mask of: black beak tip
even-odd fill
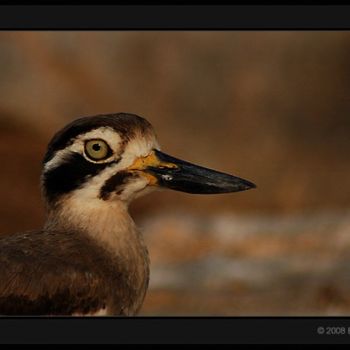
[[[255,189],[257,186],[253,183],[247,180],[240,178],[232,176],[232,180],[228,183],[222,186],[223,192],[222,190],[223,193],[238,192],[246,191],[251,189]]]
[[[242,191],[248,190],[250,189],[254,189],[258,187],[253,183],[249,181],[245,180],[244,181],[241,185]]]

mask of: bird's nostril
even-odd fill
[[[161,176],[163,180],[164,179],[166,181],[170,181],[174,178],[170,175],[165,174]]]

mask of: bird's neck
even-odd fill
[[[133,287],[146,292],[149,276],[149,262],[147,249],[144,243],[143,236],[137,229],[134,222],[129,214],[127,205],[121,201],[111,202],[100,200],[82,203],[74,197],[65,198],[64,206],[54,209],[48,210],[48,217],[45,229],[63,231],[85,233],[110,253],[118,257],[118,261],[122,262],[122,266],[117,267],[124,270],[120,271],[134,277]]]

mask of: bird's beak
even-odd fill
[[[170,156],[158,150],[153,150],[150,155],[143,157],[137,159],[129,169],[132,171],[140,171],[142,175],[146,176],[149,180],[150,185],[157,185],[179,191],[196,194],[211,194],[235,192],[246,190],[257,187],[253,183],[238,177],[213,170],[196,165],[190,163]]]

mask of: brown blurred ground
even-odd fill
[[[143,226],[152,259],[152,277],[149,290],[143,310],[143,314],[178,315],[244,315],[350,315],[350,210],[339,212],[323,212],[315,214],[295,214],[282,217],[278,215],[235,215],[227,213],[206,217],[183,213],[160,215],[153,219],[144,221]]]
[[[3,204],[0,208],[0,232],[6,233],[38,227],[45,218],[39,188],[40,163],[47,143],[55,131],[69,121],[79,116],[123,111],[135,113],[148,118],[154,126],[164,150],[178,157],[249,179],[258,185],[258,189],[232,195],[196,196],[168,191],[143,197],[131,206],[137,222],[144,225],[147,232],[157,283],[150,290],[144,308],[145,314],[279,314],[348,312],[350,303],[344,291],[339,291],[335,271],[343,271],[342,280],[347,281],[347,247],[338,242],[336,234],[339,223],[343,223],[342,237],[350,236],[348,221],[350,202],[350,64],[350,32],[213,32],[0,32],[0,156],[2,160],[0,183]],[[210,277],[204,266],[246,271],[244,265],[236,265],[242,260],[252,264],[245,274],[254,277],[262,265],[262,288],[257,281],[248,287],[234,274],[217,289],[207,283],[200,292],[190,284],[173,279],[180,287],[174,289],[167,284],[165,272],[176,275],[190,271],[202,271],[200,282]],[[252,222],[252,233],[242,240],[243,246],[232,244],[223,253],[218,246],[218,228],[214,228],[209,241],[198,227],[211,220],[215,222],[224,213],[229,218],[234,215]],[[295,258],[296,243],[303,254],[315,258],[315,270],[308,269],[308,262],[302,259],[300,270],[303,275],[296,284],[291,265]],[[190,219],[172,233],[165,233],[169,213],[187,213]],[[285,266],[274,284],[267,278],[267,274],[281,264]],[[240,231],[232,221],[227,228],[234,238]],[[288,236],[289,228],[279,224],[290,217],[293,232]],[[326,274],[318,265],[319,260],[330,264]],[[255,250],[260,252],[258,264],[250,252]],[[156,230],[150,230],[158,221],[164,224]],[[293,308],[296,293],[303,296]],[[314,224],[325,228],[314,234]],[[183,231],[194,242],[188,246]],[[263,229],[253,229],[261,224],[261,217],[265,219]],[[323,246],[324,255],[319,255],[318,246]],[[164,260],[156,260],[161,251],[164,255]],[[180,215],[176,222],[182,222],[184,216]],[[338,219],[321,220],[334,216]],[[301,222],[299,215],[307,216]]]

